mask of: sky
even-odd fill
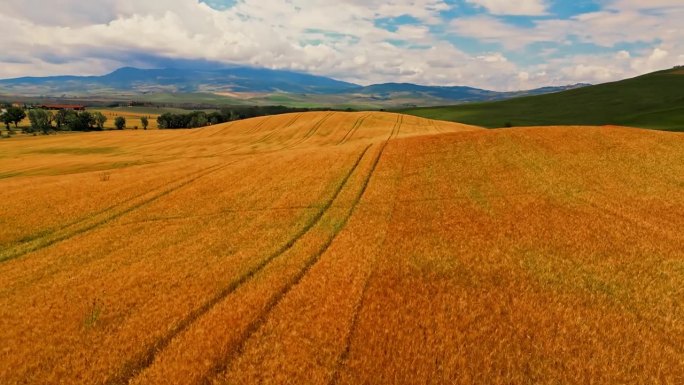
[[[55,75],[101,75],[123,66],[147,68],[240,65],[290,70],[332,77],[365,85],[384,82],[408,82],[431,85],[464,85],[495,90],[513,90],[580,83],[599,83],[622,79],[684,63],[684,0],[267,0],[55,0],[4,0],[0,6],[0,35],[3,39],[0,54],[0,78]]]

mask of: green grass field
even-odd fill
[[[619,125],[671,131],[684,131],[684,71],[675,69],[657,72],[631,79],[552,94],[514,99],[506,101],[439,107],[408,109],[401,112],[422,117],[451,121],[455,121],[492,128],[504,127],[508,125],[518,126],[567,125]]]

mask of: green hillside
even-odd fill
[[[684,131],[684,69],[680,68],[657,72],[622,81],[577,89],[558,93],[520,98],[497,102],[468,104],[453,106],[422,108],[402,110],[403,113],[440,120],[455,121],[492,128],[509,126],[562,125],[622,125],[670,131]]]

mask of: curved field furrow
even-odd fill
[[[300,119],[303,115],[302,113],[298,114],[297,114],[288,121],[283,127],[278,130],[273,130],[269,133],[262,137],[258,140],[251,145],[253,145],[265,142],[266,141],[275,135],[280,130],[285,130],[293,125],[296,121]]]
[[[336,112],[331,112],[322,118],[315,124],[312,127],[301,139],[281,149],[288,149],[293,148],[305,142],[309,139],[316,134],[316,133],[326,121],[332,117]]]
[[[356,161],[327,202],[305,226],[275,252],[259,262],[242,275],[223,288],[213,297],[192,312],[165,335],[150,346],[143,355],[126,363],[116,376],[106,381],[107,384],[127,384],[139,373],[152,364],[157,354],[167,347],[172,340],[190,327],[193,323],[227,297],[242,285],[251,279],[275,259],[288,251],[308,232],[317,224],[330,208],[337,197],[344,188],[366,153],[370,147],[366,147]]]
[[[245,132],[248,134],[251,134],[259,131],[272,117],[270,116],[263,118],[260,122],[254,125],[253,128],[252,128]]]
[[[118,205],[95,214],[92,216],[68,225],[39,237],[0,252],[0,263],[23,256],[27,254],[50,246],[56,243],[91,230],[103,225],[113,220],[129,213],[179,189],[211,173],[226,167],[225,165],[217,165],[190,175],[166,187],[146,193],[136,198],[132,198]]]
[[[253,336],[264,324],[267,320],[268,314],[281,302],[284,297],[294,286],[298,285],[301,281],[310,271],[313,266],[318,263],[323,255],[333,243],[341,230],[345,228],[350,218],[364,194],[371,178],[383,153],[384,148],[381,148],[374,160],[370,170],[365,178],[361,187],[353,202],[347,212],[325,242],[321,245],[319,249],[306,260],[303,268],[286,283],[268,302],[264,309],[263,313],[253,322],[249,326],[239,340],[234,348],[234,355],[225,358],[225,362],[217,367],[212,368],[214,373],[219,373],[228,369],[233,359],[242,353],[249,338]],[[208,377],[203,382],[209,384],[210,380]]]
[[[359,203],[364,195],[381,159],[388,141],[386,141],[381,146],[371,165],[370,170],[365,178],[359,191],[356,195],[347,213],[324,244],[306,262],[303,269],[293,277],[293,279],[279,292],[269,302],[263,314],[255,323],[251,324],[247,331],[239,341],[236,347],[234,356],[227,358],[225,365],[217,368],[217,372],[229,369],[231,361],[234,357],[243,353],[244,347],[248,339],[262,327],[266,321],[265,315],[271,312],[274,307],[278,305],[285,295],[306,276],[314,265],[319,262],[321,258],[335,240],[341,230],[345,228],[351,216],[355,211]]]
[[[95,202],[82,196],[77,195],[72,186],[62,183],[54,178],[31,179],[23,182],[19,180],[8,186],[7,192],[0,197],[6,205],[2,212],[3,216],[10,217],[19,214],[15,211],[29,208],[46,210],[48,208],[54,210],[47,215],[42,215],[38,224],[34,217],[26,217],[21,221],[15,221],[13,229],[7,229],[0,238],[0,244],[6,251],[20,243],[25,243],[50,234],[60,229],[69,227],[84,221],[89,217],[96,216],[115,209],[132,201],[156,189],[163,189],[164,185],[181,179],[184,175],[177,177],[170,172],[159,175],[147,175],[149,167],[141,167],[136,170],[127,170],[127,176],[117,172],[113,177],[114,183],[103,183],[103,177],[112,178],[111,173],[102,173],[98,175],[91,173],[85,173],[80,179],[80,193],[96,194],[102,196],[101,202]],[[51,187],[50,203],[44,202],[41,206],[34,198],[25,196],[25,192],[34,188],[35,184]]]
[[[219,383],[256,383],[266,373],[277,371],[294,383],[306,382],[326,384],[344,359],[346,346],[345,340],[353,330],[365,284],[374,268],[376,257],[384,244],[385,233],[384,226],[391,220],[394,202],[374,202],[379,191],[372,197],[365,196],[372,181],[374,189],[382,189],[381,195],[395,195],[397,190],[382,183],[388,172],[396,175],[391,178],[396,182],[402,177],[394,171],[393,162],[403,163],[406,158],[396,153],[386,154],[385,149],[390,140],[386,140],[381,148],[383,165],[378,172],[380,157],[376,158],[372,167],[374,179],[367,179],[364,184],[363,200],[354,203],[354,215],[349,222],[299,285],[288,294],[264,323],[262,327],[246,344],[244,349],[227,372],[221,376]],[[316,367],[302,366],[301,362],[318,362]],[[375,231],[368,231],[365,227],[372,220]],[[389,134],[396,135],[399,120]],[[377,221],[378,217],[383,218],[382,222]]]
[[[371,114],[366,114],[368,115],[363,116],[358,119],[357,120],[351,128],[340,141],[338,144],[339,145],[346,143],[363,124],[364,122]]]
[[[368,274],[363,278],[359,296],[354,306],[352,315],[349,327],[344,339],[342,350],[332,369],[332,373],[330,377],[329,385],[335,385],[339,382],[341,369],[345,366],[350,352],[351,342],[359,321],[359,317],[364,306],[369,284],[372,279],[378,265],[380,252],[384,247],[388,238],[386,230],[383,235],[378,249],[370,262]],[[391,223],[394,215],[399,197],[395,189],[395,195],[389,213],[388,223]],[[398,173],[397,184],[403,177],[407,157],[405,153]]]

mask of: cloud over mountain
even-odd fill
[[[366,84],[392,81],[447,85],[465,85],[504,90],[536,87],[541,85],[607,81],[684,62],[684,33],[679,24],[684,15],[684,3],[671,0],[657,0],[646,3],[634,0],[567,1],[529,0],[515,2],[492,0],[331,1],[319,0],[214,0],[203,2],[192,0],[139,1],[117,0],[44,2],[37,0],[6,0],[0,8],[0,33],[3,37],[3,53],[0,57],[0,77],[63,74],[101,74],[125,65],[144,67],[170,66],[183,61],[201,61],[300,71]]]

